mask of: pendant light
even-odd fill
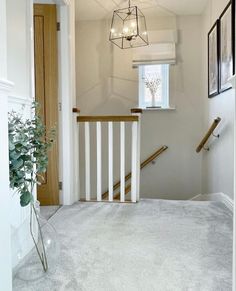
[[[132,48],[149,45],[148,39],[145,16],[143,14],[138,8],[137,6],[131,6],[130,1],[129,0],[129,4],[128,8],[119,9],[114,11],[113,15],[109,40],[116,45],[122,49]]]

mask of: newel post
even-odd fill
[[[141,116],[143,112],[142,109],[138,108],[133,108],[135,109],[131,109],[131,114],[139,117],[139,119],[137,127],[138,127],[137,130],[137,172],[136,177],[137,181],[136,192],[136,200],[139,201],[140,199],[140,173],[141,153]]]

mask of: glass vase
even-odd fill
[[[48,274],[55,273],[57,267],[59,263],[60,253],[60,246],[57,233],[55,229],[45,218],[40,215],[40,203],[36,201],[30,205],[30,220],[29,222],[30,236],[32,240],[32,249],[24,259],[19,263],[14,272],[14,275],[20,279],[26,281],[32,281],[37,280]]]

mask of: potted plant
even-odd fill
[[[56,133],[55,127],[47,131],[39,113],[39,106],[35,101],[32,106],[32,119],[25,119],[19,114],[15,112],[9,113],[9,160],[10,182],[10,188],[17,192],[20,197],[20,205],[23,207],[30,205],[30,232],[41,263],[45,272],[48,270],[47,258],[44,245],[44,239],[40,223],[39,223],[37,210],[35,206],[36,201],[34,197],[36,186],[41,184],[43,180],[43,174],[46,172],[48,163],[48,153],[55,139]],[[38,228],[38,234],[35,238],[32,225],[35,217]],[[40,240],[42,248],[39,250],[38,241]]]

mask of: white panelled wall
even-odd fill
[[[8,168],[9,170],[8,151],[8,118],[7,114],[8,110],[8,105],[7,98],[9,93],[12,89],[13,84],[7,81],[7,42],[6,9],[6,1],[2,0],[0,3],[0,142],[0,159],[1,163],[0,172],[0,186],[1,184],[0,193],[1,200],[0,219],[0,232],[1,236],[0,243],[0,290],[8,291],[12,291],[12,277],[11,254],[10,220],[9,216],[10,208],[9,183],[9,175]]]
[[[0,244],[0,290],[9,291],[11,290],[11,271],[12,267],[11,258],[11,242],[10,223],[10,219],[9,215],[11,207],[11,201],[9,193],[9,174],[8,170],[9,166],[8,155],[8,125],[7,120],[8,105],[7,98],[9,93],[12,88],[12,83],[6,81],[6,78],[2,79],[0,75],[0,141],[0,159],[1,163],[0,172],[0,183],[1,187],[0,192],[1,201],[0,218],[0,231],[1,235]],[[0,19],[1,17],[2,6],[0,4]],[[2,37],[0,33],[0,38],[2,41]]]
[[[7,0],[7,41],[8,49],[7,60],[8,76],[14,83],[14,88],[8,97],[8,111],[11,112],[12,110],[21,114],[23,118],[31,118],[31,104],[34,97],[32,78],[33,56],[32,52],[33,36],[33,24],[32,13],[33,5],[30,0],[21,0],[16,2],[13,0]],[[32,248],[33,244],[28,228],[29,222],[29,207],[24,208],[20,208],[19,197],[14,191],[10,191],[11,205],[10,217],[11,221],[12,261],[12,266],[15,267],[18,263],[29,251]]]

